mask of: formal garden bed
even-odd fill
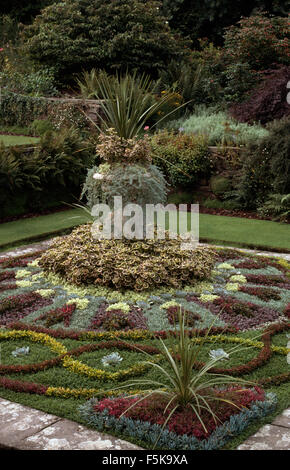
[[[1,395],[64,416],[70,416],[98,429],[116,434],[150,448],[161,432],[158,448],[177,449],[212,449],[239,442],[249,429],[288,405],[287,388],[290,377],[287,361],[287,333],[289,329],[290,301],[289,263],[281,259],[257,256],[229,249],[207,250],[203,255],[209,258],[209,268],[187,286],[186,278],[184,283],[170,288],[163,286],[153,290],[141,287],[137,291],[95,284],[89,274],[87,284],[77,278],[67,279],[56,272],[62,264],[59,258],[53,267],[48,265],[61,243],[69,247],[67,240],[57,239],[54,248],[47,251],[1,259],[0,283],[1,359]],[[251,386],[242,385],[244,392],[235,395],[235,388],[241,389],[241,384],[224,386],[223,391],[217,390],[213,393],[232,396],[237,407],[224,403],[219,409],[217,423],[209,413],[204,414],[207,433],[188,407],[175,413],[165,426],[164,405],[160,397],[136,405],[123,415],[124,410],[137,401],[146,385],[134,385],[134,380],[161,380],[161,374],[157,366],[167,366],[160,339],[169,347],[173,338],[178,339],[178,310],[188,319],[190,342],[201,347],[194,368],[197,375],[213,352],[223,355],[209,372],[250,380]],[[230,352],[237,347],[235,354]]]
[[[33,240],[50,239],[59,234],[46,248],[13,257],[0,256],[0,392],[1,396],[127,439],[143,447],[171,450],[206,450],[235,448],[251,433],[289,406],[290,265],[284,258],[259,256],[230,248],[215,248],[216,244],[289,253],[290,187],[289,19],[280,0],[266,12],[259,10],[260,2],[239,5],[235,11],[225,5],[193,5],[187,1],[85,0],[42,0],[35,6],[28,0],[26,6],[0,6],[0,251]],[[214,246],[181,245],[182,229],[194,225],[187,208],[200,202],[199,240]],[[179,224],[174,228],[170,215],[159,225],[157,214],[144,224],[148,203],[157,211],[168,203],[174,203]],[[122,200],[123,214],[114,204]]]

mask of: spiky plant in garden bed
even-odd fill
[[[112,211],[108,215],[108,224],[111,229],[110,240],[100,240],[104,222],[81,227],[66,239],[68,243],[78,247],[77,256],[71,257],[68,251],[66,241],[59,240],[57,250],[56,245],[43,256],[40,263],[45,270],[59,274],[76,284],[91,284],[116,287],[122,289],[146,290],[155,286],[170,285],[176,287],[182,286],[185,282],[194,283],[196,279],[203,279],[209,275],[215,258],[211,250],[199,249],[192,253],[188,253],[180,247],[182,240],[169,240],[166,233],[166,240],[146,239],[148,224],[144,210],[147,204],[162,204],[166,202],[167,184],[163,175],[151,162],[151,149],[146,136],[141,140],[139,135],[147,119],[169,100],[166,92],[156,104],[149,104],[149,93],[151,86],[148,77],[128,76],[111,78],[101,73],[96,80],[98,93],[102,99],[100,104],[102,112],[100,116],[102,127],[96,148],[97,153],[103,163],[89,170],[81,197],[86,197],[88,207],[93,217],[99,215],[94,212],[94,208],[97,204],[106,203]],[[129,240],[123,236],[124,223],[131,215],[125,216],[112,208],[116,197],[122,198],[123,207],[127,204],[137,204],[141,210],[142,229],[139,219],[135,224],[135,234]],[[112,229],[121,217],[121,235],[117,237]]]
[[[100,132],[106,133],[109,128],[114,128],[118,135],[126,141],[140,135],[149,119],[163,109],[167,105],[171,103],[174,93],[168,92],[163,93],[158,99],[154,98],[154,84],[148,75],[144,74],[139,76],[135,73],[131,74],[110,76],[106,72],[102,71],[98,73],[94,73],[94,80],[88,85],[87,81],[77,80],[83,94],[89,87],[91,96],[100,101],[100,109],[98,116],[102,126],[97,126]],[[155,126],[169,115],[176,111],[175,109],[160,118],[154,125]],[[179,105],[178,109],[185,105]]]
[[[149,361],[146,363],[154,368],[158,369],[160,380],[136,380],[123,386],[127,389],[131,387],[137,388],[149,387],[148,391],[143,389],[141,396],[102,400],[95,403],[95,413],[101,413],[108,408],[111,417],[136,419],[160,426],[160,431],[154,444],[156,446],[166,425],[170,431],[202,438],[207,438],[214,429],[233,414],[248,406],[252,400],[264,399],[264,392],[258,388],[250,390],[244,386],[250,382],[232,377],[230,375],[210,373],[221,357],[213,357],[209,360],[196,372],[194,367],[198,360],[199,353],[210,332],[210,327],[200,341],[194,342],[190,336],[186,322],[186,315],[179,310],[178,316],[179,332],[175,335],[169,336],[169,347],[159,338],[161,351],[166,363],[166,368],[158,363]],[[230,352],[236,351],[238,347],[234,346]]]
[[[111,206],[113,197],[122,196],[124,204],[129,203],[136,203],[144,207],[147,204],[165,203],[168,188],[163,175],[151,162],[151,149],[147,135],[140,139],[140,135],[150,128],[146,125],[151,117],[159,113],[163,115],[153,126],[184,105],[182,105],[167,114],[161,113],[162,109],[172,101],[172,93],[164,92],[156,99],[153,93],[154,85],[148,76],[144,75],[140,76],[128,74],[124,76],[109,76],[104,72],[94,75],[95,97],[100,100],[100,111],[97,111],[101,126],[96,125],[100,133],[99,139],[96,150],[102,164],[89,171],[87,179],[83,189],[82,196],[86,196],[90,209],[95,203],[106,202]],[[86,86],[79,81],[81,87]]]

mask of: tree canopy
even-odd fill
[[[170,61],[176,59],[180,60],[187,52],[187,42],[171,32],[166,19],[160,12],[161,3],[155,1],[129,0],[66,0],[63,2],[54,4],[44,9],[40,15],[36,17],[32,25],[28,26],[25,32],[26,44],[29,55],[36,62],[50,66],[57,66],[59,74],[67,77],[84,69],[97,68],[112,72],[116,70],[125,71],[134,69],[156,76],[158,71],[164,69]]]

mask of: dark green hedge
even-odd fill
[[[93,145],[84,141],[76,129],[65,129],[58,133],[49,132],[43,136],[38,146],[29,153],[25,147],[0,147],[0,218],[34,212],[60,205],[64,202],[76,202],[80,195],[81,187],[86,175],[87,168],[93,164],[95,151]]]
[[[41,117],[46,115],[48,111],[48,101],[44,98],[39,97],[39,98],[3,91],[0,102],[0,120],[1,124],[10,126],[18,125],[22,127],[28,126],[33,120]]]

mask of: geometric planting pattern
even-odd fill
[[[68,403],[73,403],[76,411],[81,406],[78,416],[100,430],[105,429],[150,446],[162,426],[139,414],[121,417],[117,410],[125,395],[129,401],[142,392],[142,388],[126,387],[127,381],[135,377],[158,380],[158,370],[147,362],[164,365],[159,339],[167,343],[170,336],[179,334],[176,328],[178,308],[189,320],[188,326],[192,341],[197,343],[203,341],[199,359],[193,367],[198,371],[209,358],[211,350],[222,349],[226,352],[237,346],[237,353],[219,362],[211,372],[221,373],[250,380],[256,392],[245,392],[243,407],[236,412],[225,409],[220,424],[212,427],[209,436],[198,436],[198,425],[191,431],[183,432],[184,426],[163,429],[160,446],[169,449],[213,449],[224,445],[231,435],[238,435],[249,423],[272,412],[276,403],[272,391],[279,397],[283,391],[283,385],[290,381],[290,371],[286,359],[288,352],[287,345],[290,326],[290,289],[289,264],[282,260],[254,256],[234,250],[221,249],[210,279],[178,291],[166,289],[143,293],[123,292],[93,286],[77,287],[70,285],[57,276],[45,274],[38,266],[37,259],[41,253],[0,260],[0,343],[1,347],[0,390],[4,396],[37,396],[52,400],[51,413],[56,400],[66,399]],[[117,352],[121,360],[114,365],[102,360]],[[28,354],[15,357],[12,353],[15,349],[29,347]]]

